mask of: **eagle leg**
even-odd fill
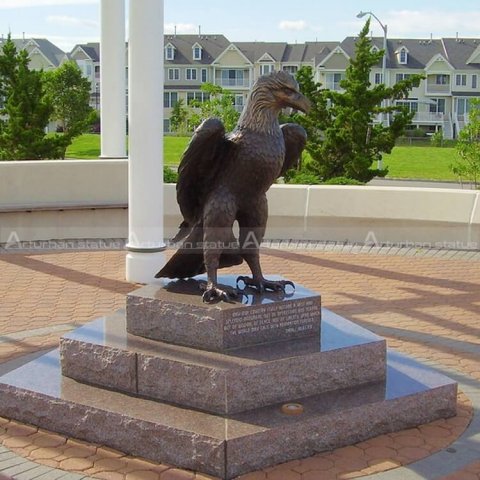
[[[239,276],[236,281],[237,283],[242,282],[246,285],[244,286],[255,287],[261,294],[267,290],[286,293],[285,292],[287,286],[291,286],[295,291],[295,285],[292,281],[286,280],[272,281],[274,280],[268,280],[263,277],[257,278],[257,279],[245,276]]]

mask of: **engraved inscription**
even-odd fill
[[[240,309],[233,311],[226,320],[224,326],[224,331],[231,335],[243,335],[261,333],[268,331],[275,330],[280,331],[286,334],[313,333],[319,326],[320,307],[317,301],[313,300],[292,300],[287,302],[271,304],[253,309],[249,308]]]

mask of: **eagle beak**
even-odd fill
[[[311,107],[311,103],[305,96],[298,92],[295,96],[291,105],[292,107],[303,112],[307,114],[309,111]]]

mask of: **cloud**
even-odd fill
[[[0,9],[26,8],[33,7],[56,6],[78,5],[93,4],[99,4],[99,0],[0,0]]]
[[[164,25],[164,30],[166,34],[174,34],[175,32],[175,27],[176,29],[176,33],[179,34],[191,34],[198,33],[198,26],[192,24],[178,23],[168,23]]]
[[[480,22],[480,11],[452,11],[430,10],[399,10],[388,12],[385,16],[384,21],[388,26],[389,34],[396,35],[426,34],[433,33],[434,37],[455,35],[456,31],[460,36],[464,35],[477,35]]]
[[[99,22],[95,21],[96,20],[85,19],[74,17],[62,15],[51,15],[46,17],[47,22],[57,25],[68,27],[74,27],[76,28],[81,27],[85,27],[95,29],[99,29]]]
[[[282,30],[287,30],[302,31],[307,29],[308,27],[307,23],[303,20],[292,21],[290,20],[282,20],[278,25],[278,27]]]

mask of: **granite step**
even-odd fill
[[[149,400],[80,383],[61,374],[59,351],[55,350],[0,377],[0,415],[83,440],[109,446],[130,454],[229,479],[248,472],[297,458],[361,441],[381,434],[395,431],[455,415],[457,384],[448,378],[403,355],[388,352],[386,381],[290,400],[301,406],[296,415],[285,414],[284,404],[272,405],[233,415],[216,415]]]
[[[261,294],[253,288],[245,288],[240,296],[230,302],[206,303],[202,301],[201,285],[206,283],[206,276],[200,275],[194,278],[186,280],[165,280],[162,285],[147,285],[127,295],[126,302],[127,332],[155,340],[214,351],[222,352],[232,349],[254,345],[314,336],[319,336],[321,324],[321,295],[297,284],[294,291],[289,285],[286,292],[265,292]],[[219,286],[231,291],[237,287],[235,275],[220,275],[218,278]],[[284,280],[279,275],[267,276],[271,280]]]
[[[147,339],[126,333],[125,311],[121,311],[98,319],[63,336],[60,342],[61,362],[63,375],[86,383],[213,413],[231,414],[325,392],[384,380],[386,371],[386,343],[384,339],[328,310],[322,309],[322,337],[313,336],[232,350],[223,353],[206,351]]]

